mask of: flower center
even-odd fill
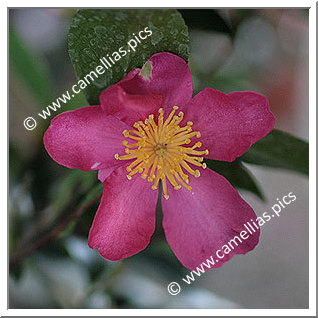
[[[167,144],[163,144],[159,143],[154,147],[156,155],[163,157],[164,157],[164,156],[167,152],[167,147],[166,149]]]
[[[178,106],[174,106],[172,110],[164,122],[164,110],[160,108],[157,122],[155,122],[153,113],[144,122],[139,121],[134,124],[135,130],[123,131],[123,135],[131,140],[130,143],[126,140],[122,141],[125,147],[126,155],[115,154],[116,160],[127,160],[136,159],[125,169],[129,172],[127,176],[129,180],[137,173],[141,173],[141,177],[145,179],[148,177],[148,182],[153,182],[152,189],[157,189],[159,181],[162,180],[164,196],[168,200],[167,187],[167,180],[172,184],[175,190],[179,190],[182,186],[191,192],[192,188],[188,184],[190,179],[186,173],[193,174],[196,178],[200,176],[200,171],[192,169],[189,164],[205,169],[207,167],[201,156],[209,154],[208,150],[194,150],[202,146],[201,142],[197,142],[190,147],[191,138],[196,137],[201,137],[200,132],[192,132],[193,123],[189,121],[185,127],[179,127],[184,115],[182,111],[175,115]]]

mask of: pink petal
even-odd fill
[[[162,201],[163,213],[163,226],[168,243],[179,260],[188,269],[193,270],[211,256],[216,259],[216,251],[220,249],[232,239],[236,236],[240,236],[240,231],[245,230],[244,223],[252,220],[256,221],[256,215],[250,206],[242,199],[238,193],[226,179],[209,169],[201,171],[201,177],[197,178],[191,178],[189,183],[192,188],[191,192],[183,188],[177,191],[170,187],[170,199]],[[214,268],[222,266],[225,262],[229,260],[236,254],[244,254],[252,250],[257,244],[259,240],[260,231],[256,230],[254,234],[249,236],[245,241],[243,238],[237,247],[232,243],[235,248],[221,259],[216,262]]]
[[[227,95],[214,89],[206,88],[196,95],[186,107],[184,107],[185,117],[183,122],[194,121],[193,130],[199,130],[202,136],[200,140],[204,148],[209,150],[208,158],[225,161],[233,161],[238,157],[244,154],[250,147],[253,144],[268,134],[274,128],[275,119],[269,108],[268,101],[263,95],[252,92],[235,92]]]
[[[114,261],[129,257],[143,250],[149,243],[152,235],[155,229],[155,215],[158,192],[152,190],[148,182],[139,176],[135,176],[129,181],[126,176],[127,172],[125,167],[120,167],[109,176],[104,183],[104,190],[102,199],[89,234],[88,244],[92,248],[97,248],[102,256],[107,259]]]
[[[149,95],[134,94],[130,94],[125,91],[120,85],[114,85],[102,92],[100,99],[101,104],[106,113],[110,115],[115,116],[124,122],[132,126],[136,122],[145,120],[149,114],[154,113],[159,109],[163,102],[163,96],[161,95],[147,94]]]
[[[55,117],[51,122],[49,127],[44,136],[44,144],[46,149],[49,154],[56,162],[69,168],[81,169],[85,171],[109,168],[115,168],[123,164],[123,162],[115,159],[114,155],[123,151],[123,143],[124,137],[121,131],[131,128],[113,116],[107,116],[102,110],[101,106],[90,106],[71,111],[65,112]]]
[[[140,69],[134,69],[120,82],[103,91],[100,97],[100,101],[103,108],[107,113],[116,116],[130,125],[139,120],[143,120],[150,114],[155,112],[161,107],[165,108],[169,106],[169,112],[174,105],[182,106],[189,102],[192,96],[192,83],[191,74],[187,64],[183,59],[171,53],[164,52],[155,54],[149,59],[152,69],[150,77],[144,77]]]
[[[99,170],[98,173],[98,178],[103,184],[104,182],[109,175],[116,169],[118,168],[114,166],[111,167]],[[125,163],[124,161],[123,164]]]

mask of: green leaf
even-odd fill
[[[9,47],[10,65],[18,74],[33,94],[34,97],[42,104],[46,104],[51,102],[52,98],[52,84],[49,79],[49,74],[45,64],[41,61],[40,57],[35,54],[22,40],[15,32],[11,27],[9,30]]]
[[[91,171],[84,173],[80,170],[74,169],[76,170],[71,170],[67,172],[67,173],[60,181],[57,185],[54,195],[54,198],[59,198],[58,200],[52,199],[52,206],[55,210],[60,211],[64,209],[68,205],[70,201],[74,196],[75,191],[77,195],[86,194],[95,184],[99,183],[96,177],[96,172]]]
[[[309,173],[309,144],[305,141],[295,137],[287,133],[277,130],[273,130],[272,132],[252,146],[240,159],[248,163],[266,166],[270,167],[288,169],[308,175]]]
[[[250,192],[254,194],[264,201],[264,196],[257,184],[253,176],[245,166],[238,160],[231,162],[226,162],[213,160],[209,159],[204,159],[208,167],[226,178],[235,188],[239,188]]]
[[[119,81],[131,70],[138,67],[142,67],[145,62],[155,53],[165,51],[173,53],[178,55],[187,61],[189,54],[189,43],[188,30],[180,13],[173,9],[165,10],[150,10],[110,9],[106,10],[100,9],[84,9],[78,11],[74,17],[71,24],[69,34],[69,54],[77,75],[78,79],[83,79],[86,75],[95,70],[97,66],[102,65],[100,59],[105,57],[112,67],[107,69],[104,74],[98,75],[98,79],[94,75],[94,81],[84,89],[84,93],[90,104],[98,104],[101,91]],[[142,37],[149,36],[138,43],[135,38],[142,31],[147,28],[148,33],[142,33]],[[133,49],[128,46],[129,40],[135,40],[129,44],[139,44]],[[119,49],[126,50],[127,54],[121,53]],[[116,64],[112,64],[109,57],[113,59]],[[119,61],[115,61],[116,56]],[[152,32],[151,36],[148,30]]]

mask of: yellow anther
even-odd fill
[[[196,177],[200,177],[200,171],[199,170],[195,170],[195,172],[194,176]]]
[[[188,185],[191,181],[186,173],[198,178],[202,173],[198,170],[193,170],[189,165],[205,168],[208,166],[203,161],[203,155],[209,154],[209,150],[194,150],[202,146],[202,142],[197,142],[191,146],[185,146],[191,143],[191,138],[196,137],[201,137],[201,133],[197,131],[192,131],[193,122],[188,121],[186,126],[179,125],[183,119],[184,115],[183,111],[179,111],[178,116],[174,113],[180,108],[174,105],[172,110],[164,122],[164,112],[163,108],[158,109],[159,114],[157,120],[155,120],[155,115],[151,114],[146,118],[144,122],[140,121],[136,122],[133,126],[136,130],[124,130],[123,135],[131,140],[125,140],[121,142],[125,147],[125,155],[119,156],[119,154],[114,154],[115,160],[129,160],[133,161],[125,168],[130,173],[126,176],[130,181],[133,175],[140,173],[142,178],[154,183],[150,187],[155,190],[158,189],[159,182],[161,179],[164,199],[169,199],[167,182],[169,182],[176,191],[183,187],[190,191],[193,189]]]

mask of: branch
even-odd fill
[[[25,258],[37,250],[45,245],[50,241],[58,236],[73,220],[83,214],[90,206],[98,201],[101,195],[99,194],[93,198],[84,205],[79,208],[73,213],[67,216],[59,225],[54,228],[45,236],[34,244],[29,247],[25,249],[21,249],[12,256],[10,262],[10,267],[18,264]]]

